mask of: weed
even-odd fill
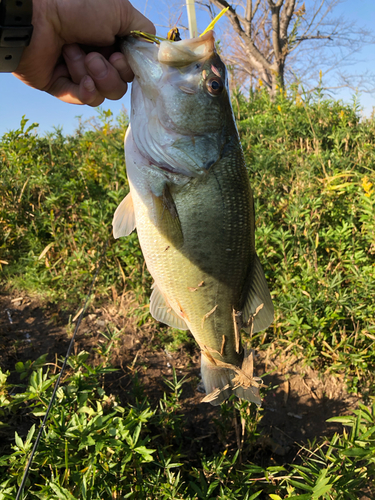
[[[311,366],[344,373],[351,392],[366,391],[367,402],[373,397],[375,358],[375,195],[374,191],[375,121],[360,119],[358,104],[347,105],[324,97],[320,90],[306,97],[294,87],[271,102],[265,90],[256,91],[247,99],[236,93],[233,104],[256,203],[256,245],[276,307],[274,326],[252,337],[252,346],[262,350],[273,343],[278,350],[288,349]],[[262,413],[245,402],[231,401],[222,405],[220,417],[212,424],[222,450],[216,454],[194,448],[194,457],[189,456],[191,445],[181,403],[182,384],[175,372],[156,408],[152,408],[135,373],[133,379],[133,405],[123,405],[105,389],[105,377],[114,369],[109,365],[110,351],[118,340],[119,331],[109,329],[95,350],[101,364],[92,367],[85,351],[69,359],[70,371],[57,393],[57,400],[30,473],[27,498],[55,498],[110,499],[114,498],[253,499],[258,498],[359,499],[366,488],[374,489],[374,407],[362,405],[353,415],[335,418],[345,426],[343,432],[305,444],[292,464],[253,464]],[[23,117],[19,129],[5,134],[0,140],[0,245],[1,285],[35,291],[72,312],[86,293],[104,242],[111,239],[91,307],[111,297],[128,295],[134,299],[134,308],[129,311],[140,325],[149,320],[149,294],[151,279],[145,267],[136,234],[114,241],[109,233],[114,210],[129,190],[121,147],[128,119],[122,114],[116,121],[110,112],[101,112],[91,128],[81,123],[75,135],[66,137],[59,129],[41,138]],[[43,358],[15,365],[20,381],[16,386],[8,384],[9,372],[0,372],[0,433],[6,437],[0,460],[0,500],[14,498],[39,423],[45,412],[56,378]],[[154,338],[171,351],[190,344],[188,334],[159,326]],[[229,433],[236,434],[236,449],[229,449],[222,444]],[[17,429],[16,415],[29,425],[26,433]]]

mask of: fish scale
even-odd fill
[[[169,303],[177,312],[181,306],[187,317],[187,324],[200,345],[205,345],[219,352],[222,344],[222,335],[226,335],[228,346],[223,361],[230,363],[239,363],[241,356],[234,351],[234,337],[232,309],[241,309],[240,298],[252,261],[255,250],[253,224],[252,197],[242,153],[239,148],[232,148],[227,156],[216,163],[203,178],[194,179],[184,188],[175,187],[170,190],[180,219],[184,242],[182,247],[176,248],[153,223],[148,213],[154,209],[151,196],[149,205],[138,201],[137,195],[133,195],[136,218],[145,222],[137,226],[140,243],[149,269],[158,287],[168,298]],[[204,329],[201,328],[203,317],[218,304],[218,309],[204,321]],[[202,280],[205,284],[193,292],[188,288],[195,288]],[[213,352],[214,358],[219,356]]]
[[[201,374],[207,394],[206,400],[218,405],[234,392],[240,397],[260,404],[259,383],[253,376],[253,356],[241,346],[240,329],[249,328],[255,332],[267,327],[273,319],[273,306],[263,272],[255,250],[255,236],[253,198],[243,154],[230,103],[226,68],[215,51],[213,34],[210,32],[198,39],[161,43],[160,47],[132,38],[125,42],[123,49],[136,76],[132,91],[131,125],[128,130],[125,142],[126,161],[130,192],[117,209],[113,221],[115,237],[126,236],[136,227],[147,267],[154,280],[149,310],[156,319],[173,327],[190,330],[202,351]]]

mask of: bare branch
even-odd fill
[[[287,32],[295,7],[295,0],[287,0],[283,10],[280,17],[280,37],[282,41],[282,45],[286,44],[287,38]]]
[[[321,39],[327,39],[331,41],[334,39],[330,36],[317,35],[315,36],[308,36],[297,38],[296,40],[301,42],[306,40]]]
[[[275,6],[272,0],[268,0],[272,16],[272,39],[275,56],[277,64],[281,63],[280,62],[280,35],[279,16],[281,5],[283,2],[283,0],[279,0]]]
[[[232,28],[230,33],[222,33],[220,38],[225,40],[222,45],[226,60],[230,66],[231,77],[244,88],[253,86],[260,78],[274,96],[276,83],[302,81],[306,88],[315,88],[319,78],[319,69],[323,69],[332,86],[354,88],[359,85],[365,90],[371,90],[374,86],[375,76],[361,79],[361,75],[343,74],[343,68],[359,60],[355,55],[365,44],[375,44],[375,37],[372,32],[358,29],[354,23],[341,18],[334,18],[333,14],[336,6],[341,0],[306,0],[307,9],[303,0],[197,0],[197,2],[209,1],[220,9],[229,6],[227,17]]]
[[[226,0],[211,0],[213,4],[222,9],[228,7],[227,15],[234,29],[239,36],[244,39],[246,46],[247,51],[260,70],[263,68],[271,69],[271,65],[265,58],[255,45],[254,41],[249,37],[246,36],[246,34],[241,25],[238,17],[235,11],[232,6],[227,3]]]
[[[257,1],[253,10],[253,19],[254,17],[255,16],[260,4],[261,0],[257,0]],[[253,0],[249,0],[251,1]]]
[[[245,14],[246,28],[246,32],[247,36],[251,37],[252,33],[252,23],[255,15],[257,11],[261,0],[257,0],[254,9],[253,7],[252,0],[247,0],[246,5]]]
[[[303,34],[300,38],[307,36],[309,32],[311,32],[313,28],[318,29],[321,24],[331,10],[330,6],[327,8],[325,13],[323,13],[318,23],[314,24],[316,19],[320,13],[327,0],[322,0],[320,5],[316,11],[314,12],[310,21],[307,25]],[[294,50],[299,46],[301,42],[297,42],[297,43],[293,48]],[[336,2],[339,0],[332,0],[332,2]]]

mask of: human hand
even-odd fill
[[[14,75],[29,86],[45,91],[66,102],[76,104],[87,104],[91,106],[99,106],[106,98],[114,100],[122,98],[127,89],[127,82],[131,82],[134,76],[123,54],[115,49],[115,37],[128,35],[133,29],[155,34],[154,25],[131,5],[128,0],[33,0],[33,33],[30,44],[24,51],[19,65]]]

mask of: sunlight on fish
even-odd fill
[[[241,330],[246,329],[254,333],[268,327],[273,320],[273,306],[263,271],[255,250],[254,203],[243,154],[230,103],[227,70],[216,52],[213,32],[209,31],[199,38],[177,41],[164,40],[157,44],[132,37],[126,38],[122,49],[136,76],[132,88],[132,112],[125,142],[126,163],[130,192],[115,212],[113,224],[115,238],[128,235],[136,227],[147,266],[154,280],[149,310],[155,319],[175,328],[190,330],[201,349],[201,372],[206,394],[205,401],[218,406],[234,392],[238,397],[260,404],[259,388],[262,380],[253,376],[253,352],[245,349],[241,341]]]

